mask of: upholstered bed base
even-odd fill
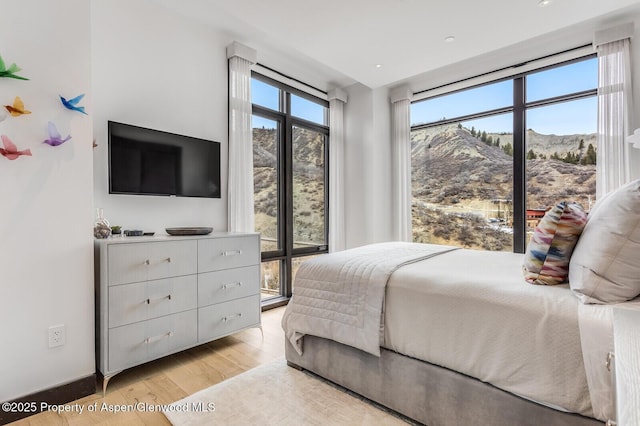
[[[287,340],[285,350],[286,358],[289,363],[314,373],[367,398],[428,426],[504,425],[535,426],[543,425],[566,426],[604,425],[600,421],[582,416],[559,411],[524,399],[465,375],[384,349],[378,358],[354,348],[329,340],[307,335],[304,339],[304,353],[300,357]]]

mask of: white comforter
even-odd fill
[[[594,417],[582,354],[578,313],[579,302],[567,286],[539,286],[526,283],[522,277],[522,254],[460,250],[437,258],[407,266],[396,271],[389,281],[386,296],[384,346],[394,351],[460,372],[526,398],[552,407]]]

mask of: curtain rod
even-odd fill
[[[328,94],[328,92],[311,85],[300,80],[285,74],[279,71],[265,65],[259,62],[258,61],[257,65],[266,69],[283,77],[291,80],[310,88],[315,90],[326,95]]]
[[[584,45],[568,49],[558,52],[533,59],[520,63],[494,70],[474,76],[455,81],[431,88],[419,91],[414,93],[414,95],[417,95],[428,92],[471,80],[514,68],[518,68],[526,65],[533,62],[539,61],[581,49],[592,46],[592,42]]]

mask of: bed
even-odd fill
[[[614,399],[611,374],[604,365],[607,354],[613,350],[612,305],[622,303],[639,307],[640,273],[637,269],[640,238],[640,180],[616,197],[608,197],[606,208],[594,207],[573,253],[576,259],[570,270],[576,283],[547,286],[527,284],[522,276],[526,254],[478,251],[433,245],[395,242],[374,244],[324,256],[304,263],[296,276],[294,295],[282,319],[286,340],[285,354],[289,364],[312,372],[421,423],[431,425],[597,425],[614,418]],[[610,247],[601,236],[615,234],[615,244]],[[604,294],[603,278],[615,288]],[[611,218],[623,216],[623,227]],[[595,264],[605,259],[605,271]],[[617,212],[621,199],[624,208]]]

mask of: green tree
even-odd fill
[[[502,148],[506,155],[513,156],[513,148],[511,144],[509,143],[508,143],[502,147]]]
[[[487,141],[487,135],[486,131],[482,131],[481,136],[480,138],[482,142],[486,143]]]
[[[538,158],[532,149],[530,149],[527,154],[526,159],[528,160],[532,160]]]
[[[567,153],[563,159],[562,160],[563,162],[571,164],[578,164],[578,156],[575,154],[571,152],[567,152]]]
[[[584,149],[584,139],[581,139],[579,143],[579,145],[578,150],[581,151]]]
[[[592,144],[589,144],[587,148],[586,154],[582,157],[581,164],[586,165],[594,165],[596,164],[597,156],[596,152]]]
[[[476,131],[474,126],[472,126],[471,131],[470,130],[471,135],[475,137],[476,135]]]

